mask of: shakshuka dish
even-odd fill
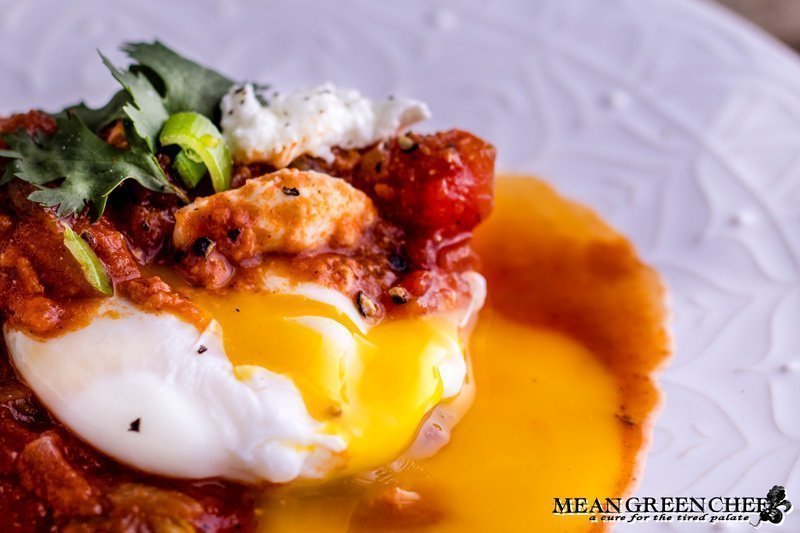
[[[555,496],[625,496],[635,487],[659,395],[651,376],[668,354],[663,288],[656,273],[641,262],[631,244],[588,209],[564,199],[542,181],[524,176],[495,178],[495,146],[466,131],[417,132],[431,112],[423,102],[393,95],[379,101],[329,83],[292,92],[267,84],[235,82],[154,42],[125,45],[132,64],[121,68],[101,58],[122,89],[98,110],[79,104],[55,113],[33,110],[0,118],[0,291],[4,346],[0,360],[0,531],[277,531],[603,531],[602,522],[553,514]]]

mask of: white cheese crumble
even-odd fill
[[[429,117],[429,110],[423,102],[402,98],[392,98],[378,102],[371,101],[355,90],[337,88],[329,82],[318,87],[289,94],[275,93],[264,95],[265,103],[260,102],[253,85],[249,84],[231,89],[221,102],[222,120],[222,132],[237,161],[270,163],[277,168],[285,167],[296,157],[305,154],[321,158],[330,162],[333,158],[332,147],[361,148],[403,132],[410,126]]]

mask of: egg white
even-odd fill
[[[323,434],[320,425],[309,416],[300,393],[289,379],[264,369],[245,381],[237,378],[223,348],[221,332],[214,321],[204,332],[172,315],[147,313],[117,297],[103,304],[98,316],[88,326],[53,339],[39,340],[6,326],[6,343],[17,370],[54,415],[84,439],[106,453],[146,471],[169,476],[196,478],[217,476],[248,481],[263,479],[276,482],[288,481],[299,476],[316,477],[331,463],[333,454],[343,450],[346,444],[338,437]],[[138,432],[130,431],[131,422],[140,419]],[[200,346],[208,349],[199,355]]]

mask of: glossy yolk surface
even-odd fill
[[[184,288],[195,302],[209,312],[222,326],[225,352],[233,364],[238,377],[245,380],[251,367],[261,367],[288,376],[300,390],[311,416],[325,424],[326,431],[343,437],[348,442],[343,473],[358,471],[391,461],[410,445],[423,417],[442,398],[442,382],[437,367],[438,362],[449,351],[461,352],[457,328],[445,319],[433,317],[385,321],[362,335],[346,315],[332,306],[297,295],[254,293],[229,293],[221,295]]]
[[[345,478],[317,487],[283,486],[265,492],[260,515],[262,531],[291,532],[397,531],[587,531],[604,527],[585,518],[552,515],[554,496],[614,497],[624,494],[636,479],[639,456],[648,435],[650,416],[659,396],[648,374],[667,356],[662,289],[657,276],[639,261],[629,243],[588,210],[559,197],[552,189],[534,179],[505,179],[498,182],[495,212],[475,237],[489,285],[489,299],[470,342],[476,390],[475,403],[453,433],[451,442],[435,456],[424,460],[401,460],[368,475]]]

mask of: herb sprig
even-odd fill
[[[0,157],[8,159],[0,185],[16,178],[38,186],[29,199],[48,206],[56,206],[59,216],[81,213],[88,208],[89,214],[95,219],[102,215],[109,195],[125,180],[132,179],[151,190],[185,196],[184,192],[168,178],[156,159],[159,132],[170,115],[180,112],[196,112],[213,120],[220,101],[235,82],[214,71],[201,66],[183,57],[157,41],[152,43],[127,43],[122,49],[135,63],[125,70],[120,70],[101,54],[102,60],[123,88],[105,105],[98,109],[91,109],[81,103],[56,114],[57,130],[53,136],[36,135],[30,136],[23,130],[2,136],[11,149],[0,151]],[[101,130],[116,120],[123,120],[129,148],[123,149],[110,146],[97,135]]]

